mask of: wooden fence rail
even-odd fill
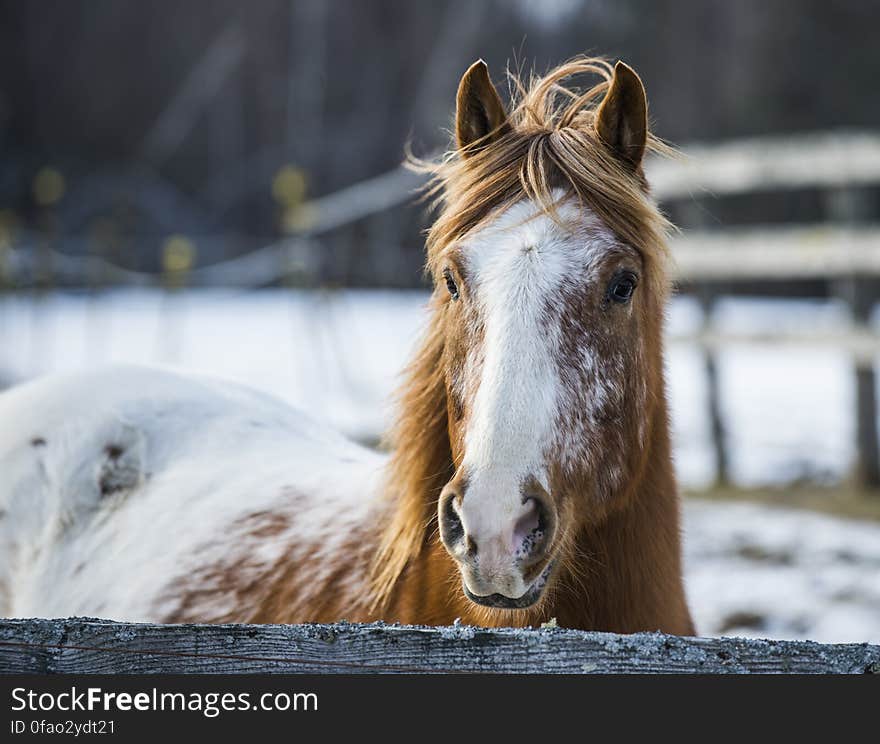
[[[847,227],[823,224],[819,225],[799,225],[753,228],[731,228],[721,231],[689,230],[674,236],[671,242],[671,252],[674,260],[673,275],[679,283],[783,281],[808,279],[827,280],[857,278],[861,280],[880,278],[880,228],[875,226]]]
[[[880,133],[869,131],[840,131],[744,139],[718,144],[685,146],[677,159],[651,158],[646,164],[646,173],[655,196],[662,201],[679,200],[701,195],[726,196],[755,192],[804,188],[834,189],[855,185],[870,185],[880,182]],[[325,197],[304,203],[302,229],[312,234],[324,232],[410,200],[425,178],[400,167]]]
[[[733,638],[687,638],[655,633],[621,635],[554,628],[538,629],[490,629],[465,626],[431,627],[376,624],[290,625],[164,625],[120,623],[103,620],[73,618],[58,620],[31,619],[0,620],[0,673],[223,673],[609,673],[880,673],[880,646],[864,644],[824,645],[806,641],[776,641]]]

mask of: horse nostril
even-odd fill
[[[550,515],[547,507],[544,501],[536,497],[535,502],[538,513],[538,530],[546,534],[550,525]]]
[[[516,525],[514,534],[517,546],[517,551],[522,558],[526,559],[542,557],[549,547],[553,531],[551,513],[543,499],[537,495],[526,497],[524,504],[527,508],[526,513],[521,516]]]
[[[464,528],[459,515],[454,505],[455,493],[450,493],[444,500],[441,511],[441,536],[444,542],[450,548],[461,542],[464,537]]]

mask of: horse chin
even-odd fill
[[[520,610],[530,608],[539,602],[544,593],[554,566],[555,561],[550,561],[528,590],[521,597],[513,598],[497,593],[489,595],[477,595],[471,592],[464,581],[462,582],[463,590],[468,599],[479,605],[496,609]]]

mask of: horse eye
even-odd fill
[[[623,272],[613,278],[608,288],[608,298],[618,303],[625,303],[630,300],[635,290],[637,283],[637,277],[631,272]]]
[[[447,288],[453,300],[459,299],[459,291],[451,273],[450,269],[446,268],[443,273]]]

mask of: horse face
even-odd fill
[[[650,313],[640,253],[622,243],[585,207],[561,200],[555,220],[524,199],[446,251],[438,267],[437,291],[445,294],[445,361],[449,432],[456,473],[441,493],[438,506],[441,540],[460,568],[465,594],[479,604],[502,608],[526,608],[538,602],[552,583],[556,568],[574,559],[576,532],[609,508],[640,460],[644,448],[647,392],[644,339]]]

